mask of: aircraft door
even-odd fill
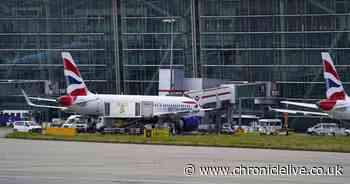
[[[110,103],[105,102],[104,105],[104,116],[110,116]]]
[[[141,115],[144,117],[152,117],[153,115],[153,102],[151,101],[142,101],[141,104]]]
[[[104,115],[104,110],[105,106],[104,108],[105,103],[101,100],[97,100],[96,104],[97,108],[96,110],[96,114],[103,115]]]
[[[141,104],[139,103],[135,103],[135,116],[137,117],[141,116]]]

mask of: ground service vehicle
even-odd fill
[[[233,129],[236,130],[239,128],[240,129],[245,130],[243,131],[247,133],[250,132],[254,132],[258,131],[257,125],[258,123],[259,117],[258,117],[254,115],[233,115],[232,119],[233,125]],[[241,123],[240,121],[241,118]]]
[[[260,119],[258,122],[258,130],[260,134],[272,135],[276,135],[277,134],[281,131],[282,127],[282,121],[279,119]]]
[[[88,128],[88,125],[85,119],[86,118],[84,118],[80,115],[70,115],[72,116],[68,117],[64,124],[61,126],[64,128],[76,128],[78,132],[86,132]]]

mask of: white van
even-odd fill
[[[316,125],[307,129],[307,133],[313,135],[334,135],[332,136],[339,135],[345,135],[349,136],[350,134],[350,130],[342,128],[341,128],[335,123],[320,123]]]
[[[258,121],[258,130],[260,134],[272,135],[276,135],[277,134],[281,131],[282,127],[282,121],[279,119],[261,119],[259,120]]]

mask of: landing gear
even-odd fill
[[[159,120],[159,117],[158,116],[154,116],[151,121],[152,121],[152,124],[157,124]]]

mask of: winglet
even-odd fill
[[[32,103],[27,95],[23,89],[21,89],[21,91],[23,95],[24,96],[26,101],[29,106],[34,106],[34,104]]]

